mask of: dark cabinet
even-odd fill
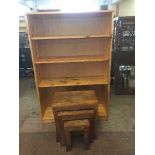
[[[23,32],[21,33],[19,33],[19,76],[22,77],[29,76],[33,76],[33,68],[31,56],[31,52],[29,47],[27,33]]]
[[[129,17],[118,17],[114,19],[113,38],[113,43],[112,62],[112,67],[111,72],[112,82],[114,83],[115,89],[115,93],[118,94],[134,94],[135,87],[134,84],[135,74],[134,70],[135,66],[135,17],[131,16]]]

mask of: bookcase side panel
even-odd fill
[[[31,22],[33,21],[29,21],[30,19],[30,18],[27,14],[26,16],[26,23],[28,32],[28,36],[29,40],[30,48],[32,60],[33,65],[34,75],[36,86],[37,94],[39,101],[41,114],[42,117],[43,112],[41,106],[41,99],[40,92],[38,87],[38,83],[39,73],[37,72],[38,68],[37,69],[34,62],[35,60],[35,45],[34,47],[31,41],[31,32],[32,34],[31,26]]]

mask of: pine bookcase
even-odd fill
[[[38,98],[39,98],[41,114],[42,121],[45,123],[49,123],[54,121],[53,113],[51,107],[53,94],[57,91],[80,90],[94,90],[98,99],[99,103],[98,110],[98,116],[103,119],[107,119],[108,115],[108,110],[110,77],[112,42],[112,18],[113,16],[112,11],[97,11],[93,12],[73,13],[51,12],[39,12],[27,13],[26,16],[27,26],[32,57]]]

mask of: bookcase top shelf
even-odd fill
[[[108,84],[108,80],[103,76],[95,76],[93,77],[74,77],[76,78],[71,77],[57,78],[42,80],[40,82],[38,86],[41,87],[56,87],[60,86],[58,87],[63,86],[73,86],[88,85],[104,84]]]
[[[112,35],[67,35],[69,36],[65,35],[67,36],[53,36],[39,37],[31,37],[31,40],[48,40],[63,39],[82,39],[87,38],[85,39],[94,38],[112,38]]]
[[[35,63],[36,64],[41,64],[56,63],[64,63],[79,62],[97,62],[108,61],[109,59],[108,57],[98,56],[84,56],[68,57],[64,57],[60,56],[62,57],[57,57],[45,58],[41,58],[36,60]]]
[[[42,15],[40,14],[47,15],[54,15],[69,14],[91,14],[96,13],[94,14],[99,13],[105,13],[103,14],[107,13],[111,13],[115,11],[111,10],[95,10],[97,11],[92,11],[78,12],[63,12],[59,11],[55,12],[28,12],[27,15]]]

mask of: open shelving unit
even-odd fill
[[[109,90],[110,78],[111,56],[112,30],[112,11],[95,11],[93,12],[73,13],[51,12],[37,12],[29,13],[26,15],[28,31],[34,70],[38,98],[39,98],[42,120],[45,123],[53,122],[54,120],[53,113],[51,107],[53,95],[56,91],[81,90],[86,90],[90,89],[95,91],[99,102],[98,110],[98,114],[99,118],[107,119],[108,115]]]

